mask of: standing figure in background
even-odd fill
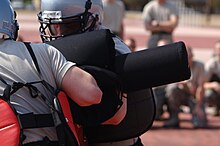
[[[151,32],[150,38],[149,39],[147,45],[148,48],[156,47],[159,40],[164,38],[169,40],[169,43],[173,42],[173,33],[178,24],[179,14],[177,7],[171,3],[166,0],[153,0],[146,4],[143,10],[143,14],[144,24],[146,30]]]
[[[124,26],[123,21],[125,14],[125,7],[123,1],[119,0],[103,0],[103,11],[104,9],[103,25],[110,29],[114,34],[118,36],[123,40],[124,36]]]
[[[206,102],[210,105],[215,106],[215,110],[214,114],[215,116],[219,116],[220,115],[219,111],[220,113],[220,41],[216,42],[214,50],[214,56],[207,61],[205,65],[205,69],[207,74],[206,82],[207,81],[204,86],[205,88],[205,96]]]
[[[205,73],[204,68],[204,64],[201,62],[197,61],[193,59],[193,53],[191,47],[187,47],[188,59],[189,64],[191,71],[191,78],[188,80],[172,84],[167,85],[166,90],[166,95],[168,98],[168,106],[170,114],[170,116],[168,120],[164,122],[164,127],[166,128],[175,127],[179,127],[179,121],[178,114],[180,110],[181,105],[185,105],[189,106],[190,109],[192,114],[192,123],[195,128],[203,128],[207,126],[207,120],[205,111],[204,106],[204,86],[203,88],[204,82]]]

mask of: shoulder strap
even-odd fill
[[[31,46],[29,42],[24,42],[24,43],[30,54],[33,60],[38,72],[41,74],[39,66],[35,55]]]
[[[37,70],[41,76],[41,72],[38,64],[37,59],[30,44],[30,42],[24,42],[24,43],[30,54],[32,58],[32,60],[33,60]],[[57,91],[48,83],[44,80],[42,79],[41,83],[47,88],[48,91],[49,89],[49,93],[50,92],[55,95],[56,95]]]
[[[51,114],[45,114],[39,115],[29,114],[23,115],[19,117],[21,121],[26,123],[23,123],[25,124],[21,126],[24,128],[28,128],[45,127],[54,126],[56,127],[59,144],[60,145],[66,145],[66,138],[69,139],[73,139],[75,140],[71,140],[70,143],[75,145],[75,143],[77,143],[76,137],[74,133],[69,134],[63,133],[65,129],[66,133],[70,129],[65,126],[66,120],[62,112],[62,108],[60,112],[59,102],[55,103],[54,107],[47,101],[43,94],[41,94],[41,98],[42,96],[44,100],[55,112],[52,113],[52,117],[51,118]],[[38,64],[37,59],[29,42],[24,42],[24,43],[30,54],[37,70],[41,76],[41,74],[40,69]],[[43,84],[43,86],[54,96],[54,100],[58,92],[58,91],[47,82],[41,78],[43,80],[39,81],[39,82]],[[36,82],[30,82],[32,83],[24,84],[28,86],[27,87],[31,86],[33,88],[32,84]],[[32,122],[26,122],[25,121],[27,121],[27,119]]]

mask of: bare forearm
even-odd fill
[[[146,29],[151,31],[153,32],[157,32],[161,31],[165,32],[172,33],[178,24],[178,18],[177,16],[173,16],[169,19],[171,20],[165,21],[160,21],[154,20],[148,23],[146,23]]]
[[[171,32],[169,33],[173,32],[177,25],[176,24],[169,21],[165,22],[163,22],[159,23],[159,29],[166,32]]]
[[[86,72],[82,70],[77,67],[71,67],[67,72],[64,77],[62,83],[62,88],[67,95],[78,104],[81,106],[87,106],[100,103],[102,96],[102,92],[98,86],[95,80],[91,75]]]

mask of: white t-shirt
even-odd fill
[[[163,5],[160,5],[157,0],[153,0],[146,4],[143,10],[143,14],[141,15],[143,15],[144,23],[146,24],[152,21],[153,20],[155,20],[159,22],[168,21],[172,15],[177,16],[179,16],[179,14],[178,10],[176,6],[170,2],[166,1]]]
[[[26,47],[22,42],[18,42],[11,40],[0,40],[0,75],[9,85],[16,81],[19,82],[24,82],[22,83],[37,81],[41,80],[41,79],[33,61]],[[42,77],[46,81],[56,89],[60,88],[62,79],[65,74],[69,68],[76,64],[69,62],[64,58],[60,52],[53,47],[46,44],[31,44],[33,50],[38,62]],[[50,113],[50,109],[46,103],[41,99],[39,97],[35,98],[31,97],[27,88],[22,88],[11,96],[11,102],[19,114],[30,113],[41,114]],[[23,130],[26,137],[24,143],[35,141],[42,140],[43,137],[47,136],[51,140],[57,140],[55,128],[38,128],[33,130]],[[52,99],[49,92],[40,84],[34,85],[46,96],[48,101],[52,104]],[[5,84],[0,81],[0,94],[2,94],[5,88]]]
[[[114,32],[120,32],[121,30],[121,26],[125,13],[125,9],[124,5],[121,1],[117,0],[113,3],[109,3],[104,0],[103,1],[103,7],[104,15],[102,24]]]

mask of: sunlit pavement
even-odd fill
[[[190,121],[191,119],[191,115],[187,113],[180,113],[179,116],[181,120],[180,121],[180,128],[166,129],[162,127],[164,121],[155,121],[151,129],[147,132],[141,136],[143,142],[145,146],[219,146],[220,142],[219,136],[220,134],[220,117],[215,117],[209,114],[208,117],[208,128],[204,129],[194,129]],[[164,117],[166,118],[169,116],[165,113]]]

